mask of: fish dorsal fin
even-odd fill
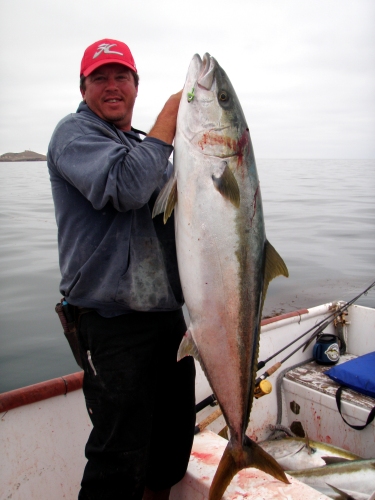
[[[265,252],[265,261],[264,278],[262,298],[262,310],[268,287],[271,280],[280,275],[287,277],[289,276],[288,270],[282,258],[271,244],[266,240],[264,252]]]
[[[230,201],[238,209],[240,205],[240,192],[238,184],[236,179],[234,175],[228,165],[227,163],[223,172],[219,177],[212,175],[212,179],[215,187],[222,195],[224,197]]]
[[[175,177],[171,177],[161,190],[155,202],[152,214],[152,218],[164,212],[163,220],[165,224],[172,213],[175,205],[177,201],[177,180]]]

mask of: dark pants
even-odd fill
[[[195,370],[193,359],[189,357],[176,361],[178,347],[186,328],[182,310],[173,312],[155,313],[133,313],[112,318],[103,318],[93,311],[83,315],[80,322],[79,334],[85,373],[83,387],[88,412],[94,427],[89,437],[85,451],[88,461],[84,471],[79,499],[99,500],[142,499],[144,487],[157,491],[169,488],[183,478],[186,471],[192,446],[195,420]],[[91,365],[88,359],[87,351],[91,353]]]

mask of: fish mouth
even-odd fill
[[[195,54],[192,60],[192,65],[194,65],[194,72],[196,76],[194,79],[196,85],[206,90],[211,90],[215,77],[215,69],[217,64],[215,59],[210,54],[206,52],[201,60],[200,54]]]
[[[197,84],[204,89],[209,90],[212,88],[215,77],[216,61],[209,53],[205,53],[201,62],[201,70],[197,80]]]

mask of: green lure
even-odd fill
[[[195,96],[194,91],[194,86],[191,91],[192,92],[188,92],[187,96],[188,96],[187,98],[188,102],[192,102],[192,100],[193,100]]]

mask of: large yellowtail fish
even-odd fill
[[[285,470],[290,471],[294,471],[325,466],[325,465],[355,460],[359,460],[361,457],[341,448],[328,444],[310,440],[308,438],[290,437],[285,438],[265,441],[258,443],[265,451],[275,458],[279,465]]]
[[[255,467],[288,484],[285,474],[275,460],[245,435],[252,405],[258,354],[261,313],[269,281],[279,275],[288,276],[288,271],[282,259],[266,239],[259,182],[249,131],[240,103],[226,74],[213,57],[206,53],[202,59],[196,54],[191,61],[178,113],[174,160],[174,174],[161,192],[155,204],[154,215],[163,212],[165,222],[175,208],[176,243],[180,278],[191,322],[180,346],[178,355],[179,359],[187,355],[192,355],[199,360],[219,403],[230,432],[230,438],[211,485],[209,500],[217,500],[221,498],[234,475],[244,467]]]

